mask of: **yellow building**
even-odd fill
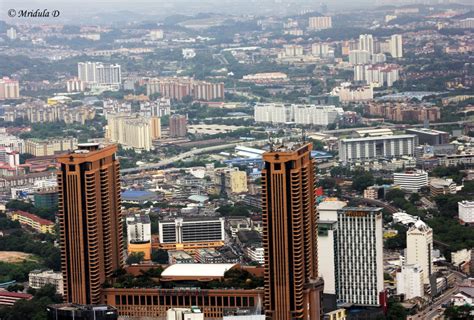
[[[76,149],[78,142],[76,138],[63,138],[42,140],[40,139],[29,139],[25,141],[25,152],[34,155],[35,157],[44,156],[50,156],[56,153]]]
[[[134,116],[118,113],[120,114],[111,114],[107,116],[107,123],[106,138],[113,142],[118,143],[131,148],[148,151],[152,149],[152,140],[161,138],[161,119],[158,117],[148,117]]]
[[[247,182],[247,175],[245,171],[234,171],[230,172],[230,184],[231,192],[234,193],[243,193],[248,191]]]
[[[19,211],[15,211],[11,216],[11,220],[15,221],[19,221],[22,226],[26,226],[38,232],[43,233],[49,233],[54,234],[54,223],[48,220],[39,217],[33,214],[27,212]]]

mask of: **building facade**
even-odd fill
[[[185,137],[187,133],[187,117],[184,115],[179,115],[175,114],[170,117],[169,122],[170,137]]]
[[[346,207],[338,211],[337,231],[336,276],[336,287],[337,299],[344,302],[362,306],[380,306],[379,295],[384,289],[383,260],[383,231],[382,208]]]
[[[423,271],[419,266],[415,265],[403,265],[401,271],[397,273],[396,278],[397,294],[404,294],[406,299],[411,299],[417,297],[424,297],[424,292]]]
[[[57,159],[62,168],[58,171],[59,209],[60,242],[61,250],[61,264],[64,282],[65,301],[80,304],[96,304],[100,302],[102,285],[112,273],[123,266],[122,215],[121,208],[119,163],[116,157],[117,147],[113,145],[101,147],[97,144],[79,144],[78,149],[68,154],[60,155]]]
[[[191,219],[175,218],[177,219],[159,221],[159,238],[160,246],[167,249],[176,249],[181,250],[192,249],[196,249],[208,247],[218,247],[224,245],[225,235],[225,218]]]
[[[46,156],[50,156],[55,154],[59,152],[64,152],[76,149],[78,143],[77,138],[70,137],[68,138],[56,138],[44,140],[40,139],[29,139],[25,141],[25,152],[34,155],[35,157]]]
[[[461,223],[466,224],[474,224],[474,201],[461,201],[463,202],[458,202],[458,217]]]
[[[430,277],[433,271],[433,261],[432,257],[433,243],[433,230],[422,221],[418,220],[407,232],[406,264],[411,265],[416,265],[420,267],[423,273],[423,284],[430,284]]]
[[[300,319],[320,319],[322,315],[322,302],[323,281],[318,276],[317,245],[317,218],[315,210],[314,181],[314,163],[310,156],[311,144],[301,145],[295,144],[273,150],[263,154],[264,168],[262,172],[262,204],[263,226],[263,245],[265,253],[265,314],[273,320]]]
[[[63,276],[61,272],[55,272],[52,270],[34,270],[29,273],[28,277],[28,281],[29,287],[36,289],[40,289],[41,288],[48,284],[54,285],[57,293],[63,295],[64,291]]]
[[[339,158],[342,163],[367,162],[379,160],[383,158],[389,159],[394,158],[399,158],[404,156],[413,157],[415,156],[415,149],[417,145],[417,140],[415,135],[390,135],[392,136],[369,137],[353,138],[341,139],[339,142]]]
[[[421,170],[415,170],[417,171],[397,172],[393,173],[394,185],[400,186],[401,189],[411,192],[418,192],[422,188],[428,186],[428,172]]]

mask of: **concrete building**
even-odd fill
[[[373,54],[374,52],[374,43],[373,36],[370,34],[363,34],[359,36],[359,50],[364,50],[368,52],[370,53],[368,54]]]
[[[11,40],[16,40],[17,38],[17,32],[15,28],[11,27],[10,28],[6,30],[8,31],[6,33],[7,37]]]
[[[428,172],[421,170],[414,170],[416,171],[397,172],[393,173],[394,185],[400,186],[401,189],[411,192],[417,192],[423,187],[428,186]]]
[[[369,51],[365,50],[352,50],[350,51],[349,52],[349,63],[353,64],[354,65],[363,65],[367,64],[371,62],[371,55]]]
[[[229,182],[230,190],[233,193],[243,193],[248,191],[247,184],[247,175],[245,171],[232,171],[228,174],[229,178]]]
[[[40,233],[47,233],[54,234],[54,226],[55,226],[54,222],[38,217],[37,215],[22,211],[14,211],[11,215],[11,219],[14,221],[19,221],[20,224]]]
[[[356,207],[346,207],[338,210],[336,256],[336,291],[338,301],[363,306],[380,306],[379,293],[384,290],[383,237],[383,229],[382,208]]]
[[[458,202],[458,217],[461,223],[466,224],[474,224],[474,201],[469,201],[465,200],[467,201]]]
[[[115,85],[121,85],[121,66],[117,64],[106,64],[99,62],[78,62],[78,79],[88,84]]]
[[[170,117],[169,122],[170,137],[185,137],[187,134],[187,117],[184,115],[182,115],[175,114]]]
[[[66,81],[66,88],[67,92],[81,92],[85,91],[86,83],[80,79],[76,77]]]
[[[406,299],[411,299],[417,297],[424,297],[424,292],[423,271],[419,266],[415,265],[402,265],[401,272],[397,272],[396,279],[397,294],[404,294]]]
[[[60,304],[48,305],[46,309],[47,315],[47,319],[62,320],[117,320],[119,316],[117,309],[107,305],[94,304],[92,305],[86,305],[71,303]]]
[[[127,147],[136,149],[149,151],[153,148],[152,141],[161,138],[161,122],[159,117],[149,117],[135,116],[119,113],[117,114],[107,114],[107,126],[106,135],[109,140],[113,142],[119,143]]]
[[[431,146],[449,144],[449,133],[447,132],[436,130],[424,128],[411,128],[404,130],[409,134],[414,134],[418,136],[418,141],[420,145],[427,144]]]
[[[159,221],[159,240],[161,248],[170,249],[176,249],[180,250],[206,248],[207,247],[219,247],[224,244],[225,236],[225,218],[201,218],[197,219],[185,218],[177,218],[172,220],[165,220]]]
[[[403,56],[403,46],[402,35],[398,34],[394,34],[396,35],[392,35],[390,39],[390,53],[393,58],[402,58]]]
[[[53,138],[44,140],[40,139],[29,139],[25,141],[25,152],[34,155],[35,157],[46,156],[51,156],[57,153],[65,152],[70,151],[76,149],[78,143],[77,138],[71,137],[64,138]]]
[[[343,113],[343,109],[332,106],[292,104],[272,103],[258,103],[254,108],[254,118],[256,122],[285,123],[293,123],[307,125],[326,126],[330,124],[335,123],[339,116],[339,115]]]
[[[329,56],[330,50],[329,44],[325,43],[313,43],[311,47],[311,54],[319,57],[324,58]]]
[[[16,80],[11,79],[7,77],[2,77],[4,78],[0,78],[0,100],[15,99],[21,98],[20,97],[19,82]]]
[[[127,235],[127,244],[134,243],[142,243],[151,241],[151,223],[150,218],[148,214],[141,214],[130,214],[126,217]]]
[[[323,281],[318,275],[317,236],[317,220],[314,191],[314,163],[311,157],[312,144],[295,144],[279,147],[263,154],[264,168],[262,172],[262,199],[263,241],[265,260],[264,280],[265,288],[264,294],[265,314],[268,318],[276,320],[292,319],[296,320],[311,319],[320,319],[322,315],[322,307]]]
[[[28,286],[35,289],[39,289],[43,287],[47,284],[51,284],[55,286],[57,293],[63,295],[64,293],[64,288],[63,277],[61,272],[56,272],[52,270],[34,270],[29,273],[28,278]]]
[[[353,85],[350,83],[343,83],[339,86],[333,88],[330,94],[333,96],[337,96],[341,102],[345,103],[350,102],[359,102],[372,100],[374,98],[373,94],[373,90],[372,86],[365,85],[359,86],[361,85]]]
[[[417,140],[415,135],[391,135],[389,136],[351,138],[341,139],[339,142],[339,160],[343,163],[366,162],[376,161],[382,159],[394,159],[404,157],[415,157],[415,149],[417,145]]]
[[[154,41],[161,40],[164,38],[164,33],[162,29],[156,29],[154,30],[150,30],[149,34],[148,35],[150,39],[150,40]]]
[[[309,29],[312,30],[320,30],[332,28],[332,17],[328,16],[322,16],[318,17],[310,17],[308,23],[309,21]]]
[[[406,264],[409,265],[418,265],[423,271],[423,284],[430,284],[430,278],[433,271],[433,261],[432,257],[433,241],[433,230],[422,221],[418,220],[407,232]]]
[[[117,147],[113,145],[102,147],[97,143],[78,144],[78,149],[68,154],[56,157],[61,169],[57,171],[59,196],[59,211],[58,216],[60,233],[61,265],[64,281],[65,301],[80,304],[98,304],[102,299],[103,284],[115,271],[123,266],[123,230],[120,191],[120,176],[118,159],[116,155]]]
[[[432,177],[429,181],[430,192],[431,196],[435,197],[439,195],[441,195],[456,194],[457,190],[457,186],[453,179],[433,178]]]

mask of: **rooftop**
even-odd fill
[[[32,220],[33,221],[38,223],[41,225],[53,225],[55,224],[51,221],[41,218],[36,215],[27,212],[21,211],[15,211],[14,213]]]
[[[176,264],[172,265],[165,269],[162,273],[162,277],[224,277],[225,272],[235,267],[238,264],[201,264],[191,263],[189,264]]]

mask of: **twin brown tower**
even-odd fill
[[[278,320],[301,319],[321,319],[323,282],[318,276],[317,263],[317,215],[315,211],[314,178],[314,163],[310,156],[311,144],[289,144],[272,150],[263,155],[264,165],[262,177],[263,241],[265,252],[265,312],[269,319]],[[121,209],[119,164],[115,156],[116,146],[109,146],[101,148],[96,144],[81,144],[77,151],[57,157],[62,169],[58,172],[59,192],[59,213],[62,268],[65,284],[65,297],[68,302],[83,304],[96,304],[101,302],[101,288],[106,279],[117,269],[123,266],[122,216]]]

